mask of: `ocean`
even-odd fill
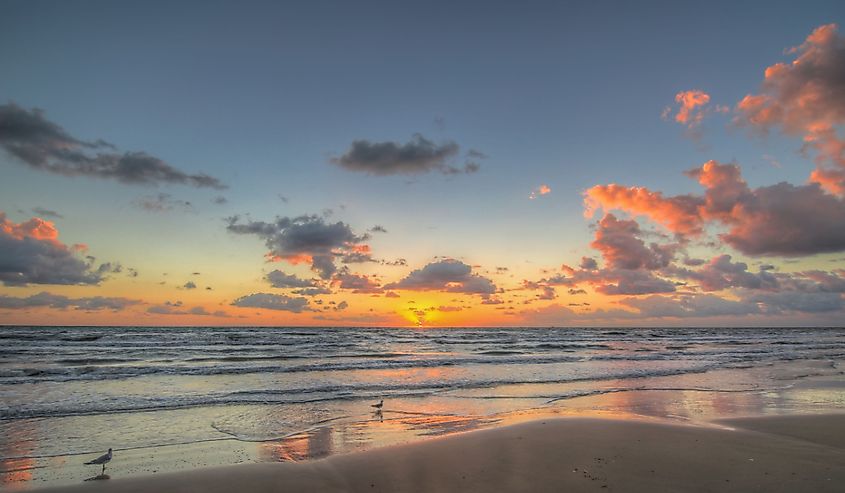
[[[690,420],[776,412],[830,412],[845,409],[841,384],[845,358],[845,329],[837,328],[640,328],[636,329],[490,328],[407,329],[403,328],[203,327],[0,327],[0,487],[22,490],[40,482],[72,481],[81,456],[115,448],[117,458],[124,451],[149,454],[167,447],[225,443],[232,452],[189,467],[261,460],[298,460],[469,430],[508,421],[505,417],[543,413],[617,413]],[[136,460],[130,473],[148,472],[153,467]],[[270,444],[273,453],[256,453],[249,444]],[[384,399],[384,413],[373,413],[370,404]],[[293,447],[297,440],[310,439],[309,448]]]

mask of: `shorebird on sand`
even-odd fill
[[[102,455],[97,458],[85,463],[87,465],[98,465],[102,464],[103,468],[102,469],[102,474],[106,473],[105,472],[106,463],[110,462],[112,458],[112,448],[109,448],[107,453]]]
[[[381,411],[384,402],[382,398],[379,403],[376,404],[372,404],[371,407],[372,407],[380,411]]]

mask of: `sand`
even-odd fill
[[[43,490],[58,492],[291,492],[387,492],[420,491],[432,492],[551,491],[600,491],[651,492],[655,491],[820,492],[845,492],[845,415],[736,419],[720,423],[731,428],[667,424],[643,421],[584,418],[551,419],[474,432],[400,446],[388,447],[301,463],[268,463],[193,470],[188,472],[99,481]]]

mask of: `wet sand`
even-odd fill
[[[845,414],[731,419],[712,426],[693,426],[642,421],[587,418],[549,419],[467,433],[405,445],[387,447],[299,463],[272,463],[240,465],[130,478],[93,481],[78,485],[40,490],[58,492],[189,492],[352,491],[385,492],[412,491],[646,491],[726,491],[749,492],[842,491],[845,479]]]

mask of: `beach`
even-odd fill
[[[359,491],[386,492],[409,491],[625,491],[726,491],[749,492],[841,491],[845,480],[845,414],[780,418],[752,418],[724,421],[722,427],[681,425],[632,420],[573,418],[541,420],[489,430],[477,431],[414,444],[389,447],[302,463],[243,465],[145,477],[112,480],[46,490],[57,492],[111,492],[122,493],[160,491],[182,492]]]
[[[841,329],[465,329],[242,328],[48,328],[6,329],[0,375],[0,489],[7,491],[61,488],[101,489],[139,487],[167,478],[181,483],[265,480],[276,485],[276,475],[320,489],[344,488],[373,476],[389,492],[404,475],[428,489],[448,489],[424,482],[449,475],[444,465],[474,468],[478,489],[513,478],[540,478],[553,472],[547,456],[570,473],[577,467],[581,476],[566,476],[565,481],[582,481],[584,470],[617,489],[645,469],[665,480],[720,475],[734,483],[759,463],[755,453],[775,462],[807,461],[818,474],[841,457],[841,422],[835,415],[845,409],[845,332]],[[106,466],[109,481],[85,481],[100,473],[100,466],[83,464],[114,448],[114,459]],[[739,442],[747,442],[754,453],[734,464]],[[707,442],[707,448],[677,451],[672,447]],[[513,430],[526,430],[517,443],[506,439]],[[376,413],[370,405],[384,399],[384,411]],[[353,483],[321,483],[340,476]],[[223,469],[225,481],[208,480]],[[625,461],[609,461],[625,449]],[[785,468],[772,466],[768,474],[781,474]],[[644,467],[667,460],[671,467]],[[606,484],[590,478],[589,487]]]

